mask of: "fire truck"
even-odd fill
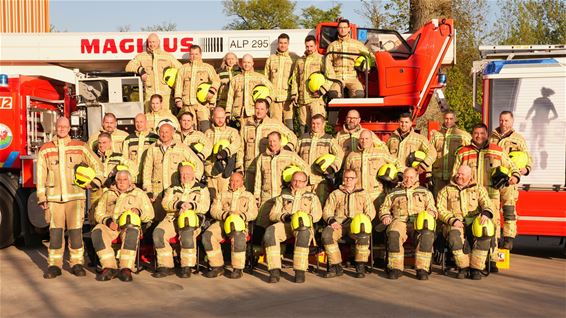
[[[534,165],[530,174],[521,178],[519,200],[517,204],[518,220],[518,235],[525,235],[566,237],[566,142],[564,136],[566,136],[566,45],[528,45],[524,46],[480,46],[482,60],[474,62],[472,70],[474,82],[474,90],[481,80],[482,96],[481,110],[484,123],[493,129],[499,126],[498,118],[501,111],[512,111],[514,115],[514,128],[524,136],[534,160]],[[477,98],[474,94],[474,105]]]
[[[85,140],[99,129],[103,112],[112,112],[117,115],[119,127],[131,131],[135,114],[143,111],[143,84],[137,75],[123,73],[126,63],[144,50],[144,42],[148,34],[132,32],[117,33],[74,33],[2,34],[0,72],[0,247],[9,246],[17,237],[23,237],[26,243],[32,242],[38,229],[47,227],[35,193],[35,166],[39,147],[55,135],[55,119],[62,115],[70,118],[72,137]],[[452,65],[455,61],[455,31],[451,19],[434,19],[411,35],[402,35],[395,31],[365,28],[350,24],[352,36],[366,44],[375,58],[375,65],[358,74],[366,89],[365,98],[334,99],[327,105],[332,123],[339,125],[345,112],[353,106],[361,111],[364,126],[376,132],[384,139],[396,128],[399,113],[411,112],[415,120],[424,113],[431,98],[435,94],[441,99],[446,77],[440,72],[441,65]],[[325,50],[337,37],[337,22],[322,23],[312,30],[207,31],[189,32],[160,32],[161,47],[181,61],[187,61],[190,47],[197,44],[201,47],[205,61],[217,66],[226,53],[233,52],[239,56],[248,53],[254,56],[256,70],[262,68],[266,60],[276,49],[278,35],[286,32],[291,38],[289,51],[303,53],[305,36],[312,35],[316,36],[319,53],[334,54]]]

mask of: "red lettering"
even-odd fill
[[[144,52],[144,39],[140,38],[138,39],[137,40],[137,53],[141,53]]]
[[[119,44],[119,48],[122,53],[130,53],[134,52],[134,43],[133,45],[134,40],[132,39],[122,39]]]
[[[100,41],[101,40],[97,39],[92,40],[92,42],[87,39],[81,39],[81,54],[99,54],[100,52]]]
[[[110,53],[114,53],[114,54],[118,53],[117,50],[116,45],[113,39],[106,39],[104,45],[102,52],[103,54]]]
[[[192,37],[188,37],[186,38],[182,38],[180,41],[180,47],[181,45],[180,51],[183,52],[189,52],[192,45],[193,38]]]
[[[164,38],[163,44],[164,46],[164,51],[171,53],[172,53],[176,52],[177,48],[177,38]],[[171,43],[172,41],[172,45]]]

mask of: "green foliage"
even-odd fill
[[[224,12],[227,16],[234,16],[237,18],[224,27],[227,29],[244,30],[271,29],[293,29],[298,27],[297,21],[298,17],[293,13],[295,8],[296,3],[288,0],[223,0]]]
[[[388,0],[383,2],[380,0],[361,0],[361,9],[356,12],[367,19],[374,28],[392,29],[403,33],[408,30],[410,11],[410,2],[407,0]]]
[[[321,22],[327,22],[334,21],[341,16],[341,8],[342,4],[339,3],[327,10],[320,9],[313,5],[306,8],[302,9],[302,13],[299,19],[299,24],[303,27],[309,29],[313,29]]]
[[[141,31],[147,32],[160,31],[176,31],[177,29],[177,24],[172,22],[162,22],[161,24],[157,24],[143,27],[141,27]],[[121,29],[120,32],[122,32]]]

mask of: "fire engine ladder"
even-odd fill
[[[27,156],[22,156],[22,159],[35,159],[35,155],[36,155],[40,146],[44,143],[52,139],[55,133],[55,124],[57,117],[57,112],[53,110],[37,107],[37,104],[51,104],[56,106],[64,104],[64,100],[50,100],[32,96],[27,96],[26,98],[27,138],[26,146]]]

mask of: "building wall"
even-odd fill
[[[46,32],[50,32],[49,11],[49,0],[2,0],[0,3],[0,15],[1,19],[0,24],[0,33],[25,33]]]

